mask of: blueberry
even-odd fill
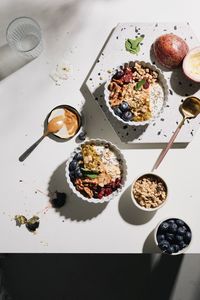
[[[119,107],[120,106],[115,106],[113,109],[115,114],[120,117],[121,117],[122,113],[122,112]]]
[[[170,224],[169,225],[168,231],[171,233],[176,233],[178,226],[174,223]]]
[[[167,232],[168,228],[169,228],[169,224],[166,222],[165,222],[161,223],[161,225],[159,227],[159,231],[162,232]]]
[[[69,166],[69,171],[72,171],[76,169],[77,165],[77,161],[73,159],[70,163]]]
[[[181,241],[179,244],[180,249],[182,249],[186,247],[187,246],[184,241]]]
[[[38,222],[30,223],[26,223],[26,228],[30,231],[32,232],[36,230],[39,226],[39,222],[37,221]]]
[[[165,237],[167,241],[171,242],[170,243],[174,241],[174,234],[172,233],[166,233]]]
[[[122,119],[125,121],[130,121],[133,117],[133,115],[131,111],[127,111],[122,114]]]
[[[179,227],[184,225],[185,224],[182,220],[178,219],[176,219],[176,223]]]
[[[158,245],[162,251],[166,251],[170,246],[169,242],[165,240],[161,241]]]
[[[180,249],[179,245],[175,244],[171,245],[174,247],[174,253],[177,253]]]
[[[177,231],[177,235],[178,234],[183,236],[186,232],[186,227],[184,226],[185,227],[181,226],[183,227],[178,227]]]
[[[82,131],[78,136],[78,139],[82,141],[84,141],[86,138],[86,132]]]
[[[124,74],[123,70],[117,70],[114,76],[113,77],[113,78],[119,80],[117,79],[121,79]]]
[[[76,168],[78,169],[75,169],[75,174],[76,178],[81,178],[83,176],[82,172],[80,168]]]
[[[73,171],[72,170],[69,174],[71,181],[74,181],[75,179],[75,172]]]
[[[170,245],[166,251],[166,253],[171,254],[175,252],[174,250],[174,246],[172,244],[171,247]]]
[[[190,243],[191,239],[191,232],[187,231],[184,236],[184,238],[183,238],[185,243],[188,244]]]
[[[128,103],[123,101],[119,106],[120,110],[123,112],[125,112],[129,110],[129,106]]]
[[[177,234],[176,236],[175,234],[175,241],[179,244],[182,240],[183,242],[183,236]]]
[[[66,195],[65,193],[61,193],[56,191],[56,198],[52,199],[51,202],[53,207],[55,208],[59,208],[63,206],[65,204],[66,200]]]
[[[174,224],[175,222],[175,220],[173,219],[171,219],[167,221],[169,225],[170,224]]]
[[[83,160],[83,156],[81,152],[77,153],[76,154],[74,157],[74,160],[78,161],[82,161]]]
[[[157,239],[158,243],[159,243],[166,238],[165,237],[163,234],[159,234],[161,235],[157,235]]]

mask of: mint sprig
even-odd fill
[[[127,39],[125,42],[125,47],[127,51],[133,54],[138,54],[140,50],[140,44],[144,38],[145,37],[140,36],[142,37],[138,37],[134,39]]]
[[[145,78],[144,80],[143,78],[142,80],[136,83],[135,88],[136,91],[140,90],[140,89],[146,82]]]

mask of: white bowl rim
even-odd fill
[[[104,89],[104,97],[106,106],[111,114],[119,121],[124,124],[126,125],[135,126],[142,126],[147,125],[153,122],[160,116],[167,104],[168,100],[169,92],[169,88],[166,80],[162,71],[154,65],[149,62],[142,61],[136,60],[134,61],[130,60],[132,61],[124,62],[113,69],[113,72],[111,72],[105,84]],[[150,119],[151,120],[137,122],[133,121],[125,121],[121,118],[115,114],[109,103],[109,97],[110,91],[109,93],[108,87],[111,81],[111,79],[114,74],[120,67],[131,63],[138,63],[158,73],[159,80],[161,85],[163,89],[164,94],[163,105],[161,109],[157,115]]]
[[[169,255],[177,255],[184,254],[191,245],[193,238],[193,234],[191,228],[190,224],[189,226],[188,224],[188,220],[187,222],[181,217],[166,217],[166,218],[160,221],[159,222],[155,228],[154,231],[154,241],[156,245],[161,252],[161,253]],[[157,236],[157,232],[160,225],[164,222],[170,219],[179,219],[183,221],[189,228],[191,233],[191,240],[189,244],[187,246],[176,253],[169,254],[162,251],[158,245]]]
[[[124,189],[126,180],[127,178],[127,164],[123,154],[122,153],[118,147],[109,141],[102,139],[89,139],[79,144],[70,155],[68,159],[67,159],[65,171],[66,178],[70,188],[77,197],[80,198],[85,201],[92,203],[101,203],[108,202],[119,195]],[[69,164],[73,158],[76,153],[80,150],[82,144],[83,145],[85,144],[100,144],[104,145],[106,144],[110,145],[111,149],[113,149],[117,156],[121,159],[122,175],[122,182],[121,187],[108,196],[105,196],[100,199],[92,198],[88,198],[84,196],[78,191],[76,189],[71,180],[69,176],[69,172],[68,167],[69,169]]]
[[[131,186],[131,198],[133,202],[136,206],[137,207],[141,210],[147,212],[151,212],[156,211],[164,206],[169,198],[169,190],[168,186],[166,182],[159,174],[152,172],[146,172],[148,173],[143,173],[136,177],[132,183]],[[154,208],[147,208],[143,207],[140,205],[139,204],[135,198],[133,192],[133,188],[137,180],[146,175],[151,175],[157,177],[163,181],[167,189],[167,195],[163,203],[158,206]]]

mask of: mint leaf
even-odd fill
[[[137,91],[145,84],[146,80],[144,79],[140,80],[142,81],[137,82],[137,84],[135,86],[135,90]]]
[[[91,179],[94,179],[98,177],[98,174],[85,174],[85,176]]]
[[[140,44],[144,38],[145,37],[139,37],[135,39],[127,39],[125,42],[125,46],[126,50],[133,54],[138,54],[140,50]]]

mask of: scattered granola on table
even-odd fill
[[[103,145],[89,144],[83,144],[81,147],[81,151],[75,155],[69,165],[69,172],[70,178],[77,190],[87,198],[95,198],[102,199],[102,197],[108,196],[121,187],[122,177],[122,169],[120,160],[108,144]]]
[[[164,99],[164,94],[163,89],[159,82],[158,77],[158,73],[155,71],[142,65],[141,63],[137,62],[129,62],[131,63],[126,63],[118,69],[112,77],[108,89],[110,93],[109,96],[109,104],[113,110],[115,114],[121,118],[122,120],[127,122],[129,121],[140,122],[147,121],[153,118],[154,114],[157,109],[156,106],[161,107]]]
[[[138,178],[133,187],[133,193],[134,197],[140,206],[144,207],[145,208],[155,208],[161,205],[165,200],[167,196],[167,189],[166,185],[163,180],[159,177],[152,174],[148,174]]]

